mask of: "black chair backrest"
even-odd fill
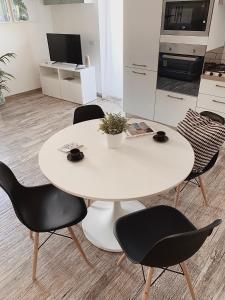
[[[18,191],[22,190],[21,189],[21,186],[19,182],[17,180],[15,176],[8,166],[7,166],[2,162],[0,162],[0,187],[4,188],[3,189],[8,195],[12,202],[14,202],[15,199],[18,195]]]
[[[186,260],[195,254],[201,247],[207,238],[212,232],[215,227],[221,224],[222,220],[216,220],[211,224],[199,230],[195,230],[183,233],[168,236],[162,239],[156,243],[142,261],[141,264],[153,267],[167,267],[171,266],[176,265]]]
[[[221,123],[223,125],[225,125],[225,119],[221,116],[215,113],[208,111],[204,111],[199,114],[205,117],[207,117],[212,120],[216,122]]]
[[[85,105],[87,106],[82,106],[75,109],[74,116],[73,124],[75,124],[86,121],[96,119],[104,118],[105,115],[101,107],[97,105]]]
[[[0,162],[0,187],[6,192],[10,199],[13,205],[14,210],[19,220],[25,225],[24,220],[20,212],[23,205],[24,198],[23,196],[25,189],[25,187],[20,184],[17,180],[15,176],[8,166],[7,166],[2,162]]]

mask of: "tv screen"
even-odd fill
[[[47,33],[47,37],[50,56],[51,61],[59,62],[63,62],[77,64],[81,65],[83,64],[82,57],[81,42],[80,35],[70,34],[59,34]]]

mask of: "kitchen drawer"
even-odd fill
[[[124,68],[124,97],[123,101],[124,107],[124,111],[129,114],[152,120],[154,116],[155,98],[156,85],[157,79],[157,72],[153,72],[145,70],[140,69]]]
[[[155,113],[154,120],[158,122],[173,126],[177,126],[177,125],[185,116],[189,108],[196,109],[197,99],[197,97],[194,97],[186,95],[175,93],[170,92],[161,90],[157,90],[156,94],[156,98]]]
[[[208,110],[213,110],[218,112],[225,113],[225,96],[224,98],[208,95],[203,94],[199,94],[197,106],[200,107],[204,108]]]
[[[206,94],[220,97],[224,97],[225,99],[225,82],[221,81],[209,80],[205,79],[201,79],[201,81],[199,93],[202,94]]]

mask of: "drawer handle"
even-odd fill
[[[225,88],[225,86],[219,85],[217,83],[216,87],[223,88]]]
[[[132,71],[134,74],[142,75],[146,75],[148,74],[140,72]]]
[[[171,95],[167,95],[168,97],[173,99],[182,100],[183,102],[184,99],[185,98],[172,96]]]
[[[145,65],[133,63],[132,65],[138,67],[145,67],[146,69],[147,65]]]
[[[217,100],[211,100],[216,103],[225,104],[225,102]]]

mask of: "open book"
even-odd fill
[[[141,122],[139,123],[134,123],[130,124],[126,132],[128,137],[132,137],[144,135],[154,133],[153,129],[148,126],[145,122]]]

